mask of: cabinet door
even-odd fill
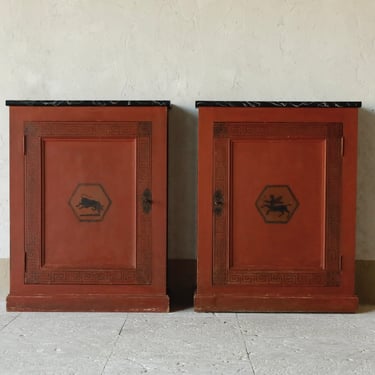
[[[217,286],[224,285],[273,286],[340,286],[340,218],[342,147],[342,123],[214,123],[214,170],[212,199],[213,203],[213,284]]]
[[[152,142],[152,122],[33,122],[24,124],[25,145],[25,284],[151,284],[152,241],[151,236],[152,220],[159,219],[152,216],[151,146]]]

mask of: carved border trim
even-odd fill
[[[213,285],[230,285],[234,284],[251,285],[308,286],[312,287],[319,286],[340,286],[340,243],[340,219],[341,175],[342,171],[341,140],[343,133],[343,123],[230,123],[216,122],[213,126],[214,145],[213,149],[214,171],[213,183],[214,191],[220,189],[224,197],[224,203],[221,215],[213,215]],[[325,269],[321,271],[302,271],[298,272],[285,270],[265,271],[230,268],[231,252],[229,235],[230,215],[230,208],[228,204],[230,200],[230,141],[237,138],[266,139],[308,139],[317,137],[326,139],[327,145],[326,174],[327,190],[325,259]]]
[[[152,216],[144,214],[142,208],[141,196],[144,189],[151,186],[152,178],[152,122],[101,122],[97,124],[92,122],[26,122],[24,126],[24,133],[27,138],[27,154],[25,158],[25,177],[26,181],[25,196],[25,251],[26,259],[25,284],[128,284],[135,285],[152,284]],[[137,260],[136,269],[108,269],[104,270],[90,269],[86,270],[78,269],[67,270],[63,269],[43,269],[43,256],[44,252],[42,236],[43,230],[43,165],[42,146],[43,138],[49,137],[58,138],[78,138],[82,136],[96,138],[136,138],[137,150],[136,172],[137,212],[137,226],[136,233],[137,243],[136,256]]]

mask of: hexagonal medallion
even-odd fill
[[[289,185],[267,185],[260,194],[256,202],[256,207],[266,223],[288,223],[291,219],[299,204]]]
[[[87,184],[83,183],[78,185],[75,189],[69,201],[69,204],[79,221],[86,222],[93,222],[102,221],[112,202],[101,184]]]

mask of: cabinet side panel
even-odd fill
[[[213,172],[213,116],[212,109],[208,108],[199,108],[198,151],[198,182],[197,233],[197,287],[198,293],[203,290],[212,286],[212,229],[212,220],[213,184],[212,180]]]
[[[341,238],[342,269],[342,278],[344,290],[348,293],[354,296],[355,278],[355,256],[356,242],[355,238],[356,220],[356,201],[357,179],[357,165],[358,131],[358,109],[348,109],[342,113],[344,134],[343,153],[342,190],[341,220],[342,224]]]
[[[167,163],[167,120],[168,112],[167,108],[154,108],[152,115],[152,142],[151,146],[152,164],[152,170],[151,174],[152,178],[151,186],[152,192],[152,208],[151,212],[152,218],[152,285],[155,290],[162,294],[166,294],[166,278],[167,256]]]
[[[24,248],[24,205],[25,207],[24,194],[25,179],[24,170],[24,145],[23,122],[23,114],[15,108],[10,108],[10,123],[9,127],[10,139],[10,225],[10,294],[14,294],[22,287],[24,280],[25,261]]]

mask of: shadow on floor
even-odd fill
[[[168,294],[170,298],[170,311],[178,311],[193,307],[193,300],[196,287],[196,260],[192,259],[172,259],[168,261],[168,279],[167,283],[168,289]]]

